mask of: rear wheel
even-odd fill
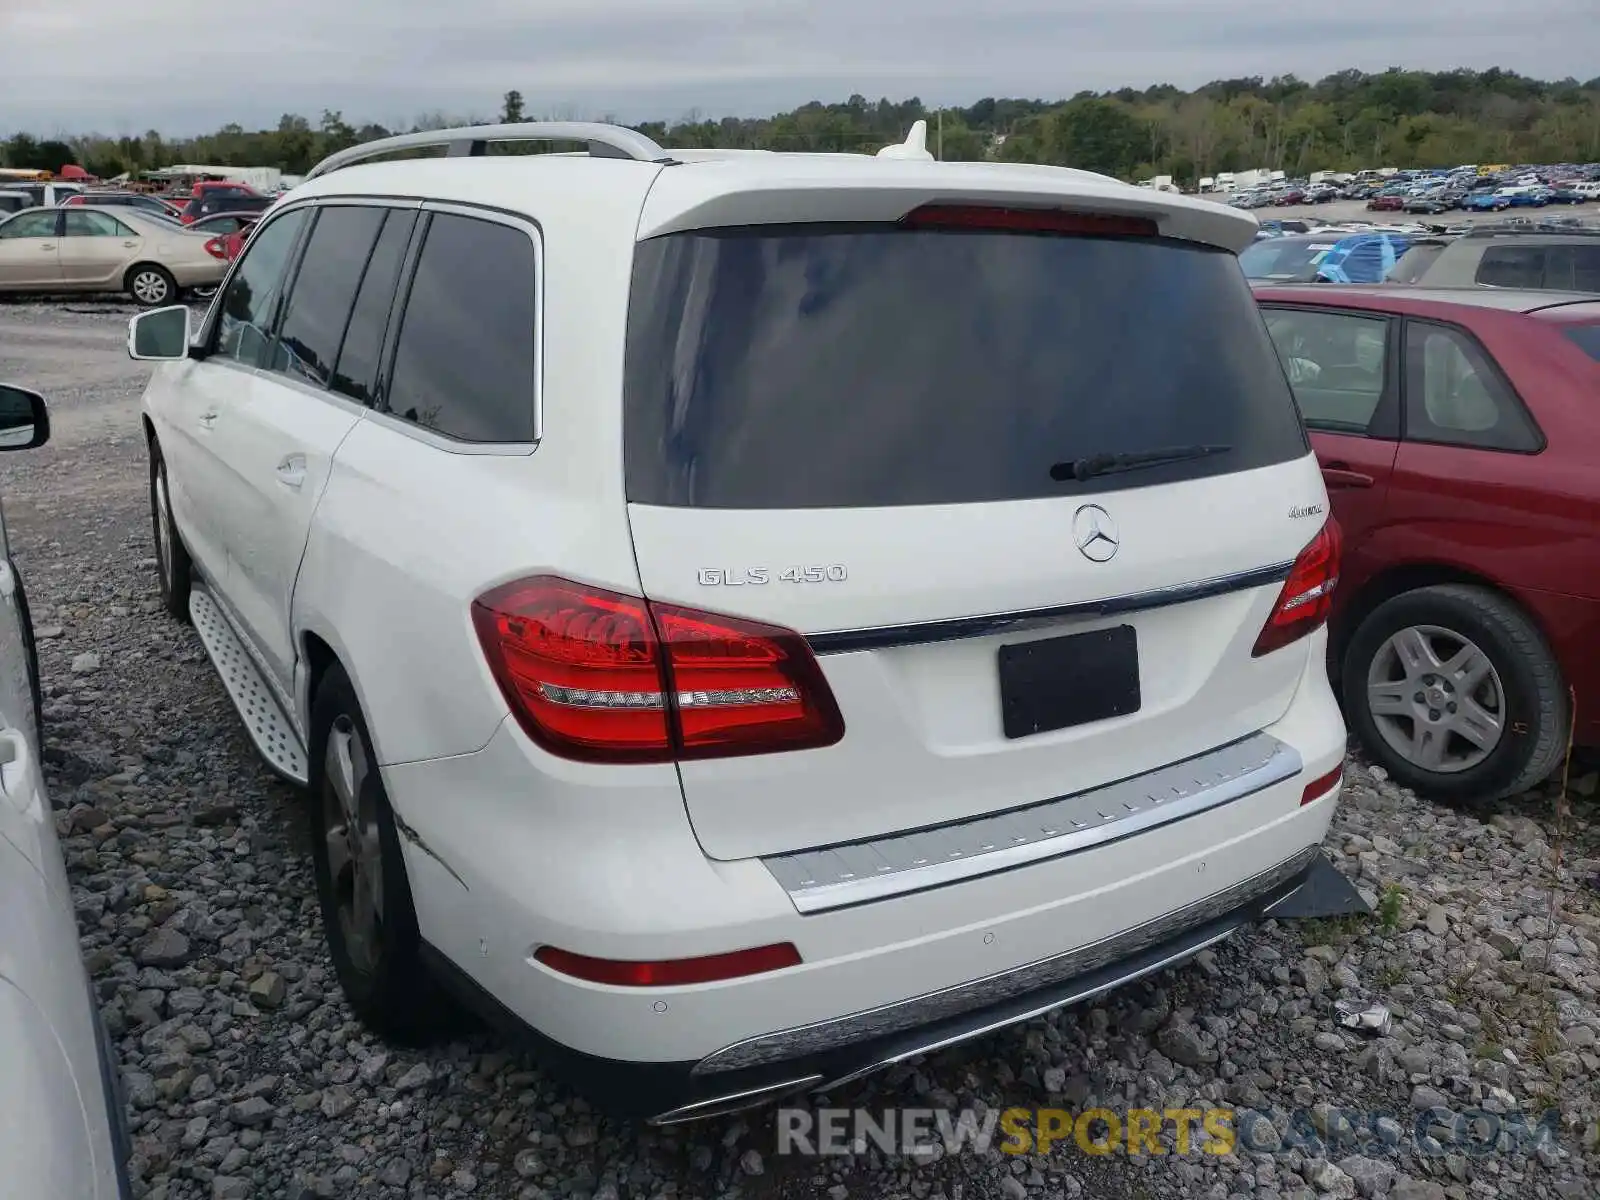
[[[175,303],[178,294],[175,280],[165,268],[155,264],[143,263],[130,269],[126,281],[127,288],[135,303],[144,308],[156,308]]]
[[[1370,754],[1400,782],[1423,793],[1449,800],[1496,800],[1527,790],[1552,774],[1565,751],[1570,713],[1566,688],[1551,650],[1528,616],[1508,599],[1488,589],[1461,585],[1444,585],[1414,590],[1388,600],[1365,618],[1352,636],[1344,660],[1341,683],[1351,724]]]
[[[192,562],[179,534],[172,513],[166,468],[159,444],[152,440],[150,444],[150,500],[160,589],[163,606],[171,616],[181,621],[189,621],[188,607],[192,581]]]
[[[310,776],[312,854],[327,943],[343,991],[361,1021],[389,1040],[413,1045],[428,1042],[449,1028],[453,1010],[420,959],[421,942],[396,824],[371,748],[371,740],[350,681],[336,663],[319,684],[311,715]]]

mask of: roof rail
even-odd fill
[[[595,122],[522,122],[422,131],[397,135],[357,145],[332,154],[315,165],[305,176],[306,180],[386,154],[440,146],[447,146],[447,157],[484,156],[490,142],[549,141],[573,141],[587,143],[590,156],[662,163],[672,162],[671,155],[650,138],[627,127]]]

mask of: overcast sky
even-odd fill
[[[409,124],[424,112],[492,116],[508,88],[522,91],[529,115],[618,116],[624,120],[766,114],[812,99],[919,95],[928,104],[964,104],[988,95],[1045,97],[1166,81],[1189,87],[1220,77],[1289,73],[1312,79],[1351,65],[1365,70],[1499,66],[1546,78],[1600,75],[1600,0],[1276,0],[567,0],[277,0],[240,6],[208,0],[0,0],[0,135],[20,127],[48,136],[72,132],[140,133],[153,126],[172,136],[211,131],[230,121],[258,129],[293,111],[316,121],[325,107],[356,123]]]

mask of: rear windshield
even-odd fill
[[[1315,269],[1336,245],[1336,239],[1327,241],[1274,238],[1256,242],[1241,253],[1239,260],[1247,278],[1255,280],[1288,281],[1313,279],[1316,273]]]
[[[714,508],[870,507],[1016,500],[1172,482],[1255,468],[1299,458],[1309,450],[1291,392],[1234,255],[1176,241],[1000,232],[802,225],[678,233],[644,242],[637,249],[627,355],[625,437],[628,496],[637,503]],[[1052,466],[1096,455],[1139,453],[1201,445],[1230,447],[1223,453],[1081,481],[1052,477]]]
[[[1399,258],[1384,277],[1385,282],[1398,283],[1417,283],[1445,249],[1444,244],[1432,243],[1414,243]]]
[[[1596,361],[1600,361],[1600,325],[1572,325],[1564,330],[1565,336]]]

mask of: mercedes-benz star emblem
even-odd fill
[[[1073,520],[1073,533],[1076,546],[1085,557],[1094,562],[1106,562],[1116,555],[1120,543],[1116,525],[1105,509],[1092,503],[1078,507]]]

